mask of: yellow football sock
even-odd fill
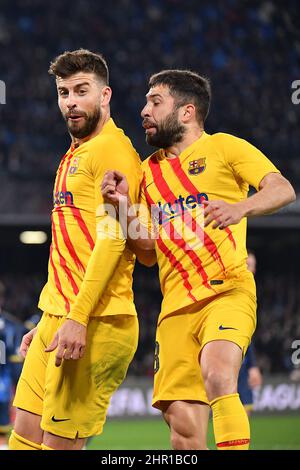
[[[46,446],[43,442],[41,445],[41,449],[44,450],[49,450],[47,451],[51,450],[55,450],[53,448]]]
[[[19,435],[13,431],[12,431],[8,442],[9,448],[9,450],[41,450],[41,445],[34,442],[30,441]]]
[[[210,404],[213,415],[213,423],[215,439],[218,450],[245,450],[249,449],[250,441],[250,428],[247,414],[240,400],[238,393],[219,397],[213,400]]]

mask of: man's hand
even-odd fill
[[[116,205],[122,200],[122,197],[128,197],[129,189],[128,183],[126,177],[122,173],[118,171],[114,171],[110,170],[105,173],[101,186],[101,190],[104,200],[113,204]]]
[[[21,354],[23,358],[25,358],[28,351],[30,345],[34,337],[37,332],[37,327],[35,327],[23,336],[20,347],[20,354]]]
[[[209,201],[203,200],[204,210],[204,227],[207,227],[213,220],[214,222],[212,228],[215,229],[219,227],[219,229],[223,229],[229,226],[229,225],[238,224],[244,216],[244,211],[239,203],[230,204],[222,200],[213,200]]]
[[[250,388],[252,389],[261,386],[263,381],[262,375],[259,368],[257,367],[250,367],[248,371],[248,383]]]
[[[76,360],[83,357],[86,343],[86,327],[74,320],[66,319],[65,323],[59,328],[55,335],[53,340],[49,346],[45,350],[45,352],[52,352],[57,348],[56,358],[55,363],[56,366],[60,366],[63,359],[67,360],[71,359]]]

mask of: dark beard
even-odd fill
[[[67,126],[70,133],[74,138],[81,139],[87,137],[94,132],[98,124],[102,117],[102,115],[100,107],[99,107],[95,109],[94,113],[90,115],[84,114],[85,122],[82,126],[78,127],[77,128],[77,124],[67,120]]]
[[[146,135],[146,142],[150,145],[155,147],[160,148],[166,149],[179,142],[181,142],[185,133],[185,127],[178,122],[178,110],[175,110],[169,114],[156,128],[156,133],[152,135]]]

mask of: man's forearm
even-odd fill
[[[72,306],[67,318],[74,320],[85,326],[87,325],[91,314],[93,313],[106,289],[108,283],[113,275],[124,250],[125,243],[121,240],[115,240],[107,238],[103,240],[99,239],[97,240],[82,283],[79,292],[73,305]]]
[[[148,230],[147,227],[140,223],[140,221],[136,211],[132,204],[129,196],[123,198],[119,205],[119,221],[121,225],[123,232],[127,234],[127,238],[129,246],[134,252],[140,250],[154,250],[154,240]]]
[[[243,213],[243,217],[256,216],[270,214],[276,211],[295,200],[295,193],[290,183],[285,179],[281,177],[275,184],[270,183],[263,186],[257,193],[243,201],[237,203]]]

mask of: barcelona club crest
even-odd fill
[[[191,175],[197,175],[201,173],[205,170],[206,166],[206,157],[204,157],[199,159],[191,161],[189,163],[188,173]]]
[[[78,169],[79,165],[80,159],[79,157],[74,157],[76,158],[72,159],[71,166],[70,166],[68,174],[70,175],[74,175]]]

